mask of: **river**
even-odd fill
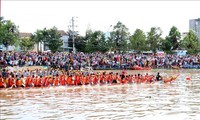
[[[129,119],[138,120],[155,120],[159,119],[166,120],[200,120],[200,70],[152,70],[150,71],[128,71],[129,74],[133,74],[140,73],[144,74],[147,73],[156,75],[157,72],[160,72],[162,76],[167,76],[173,74],[180,74],[177,80],[170,84],[163,84],[159,83],[153,84],[129,84],[123,85],[85,86],[69,87],[65,86],[45,88],[41,88],[21,89],[15,90],[1,89],[0,94],[0,120],[18,120],[16,119],[24,120],[54,120],[52,119],[66,120],[70,119],[75,120],[96,120],[100,119],[125,120]],[[191,76],[191,81],[186,80],[186,77]],[[114,72],[121,72],[119,71],[111,71]]]

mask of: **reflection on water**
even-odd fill
[[[23,119],[25,120],[30,119],[60,119],[89,120],[104,119],[125,120],[129,119],[140,120],[154,119],[173,120],[199,120],[200,118],[200,70],[186,70],[176,71],[167,70],[160,72],[165,75],[169,75],[175,73],[181,73],[180,77],[175,81],[171,84],[141,84],[102,86],[90,86],[68,87],[60,87],[36,89],[3,90],[0,91],[0,119],[6,119],[10,120]],[[191,81],[186,81],[186,77],[191,74],[192,76]],[[154,70],[147,73],[155,74],[159,70]],[[137,72],[135,71],[128,71],[129,73],[134,74]],[[146,71],[142,71],[145,73]]]

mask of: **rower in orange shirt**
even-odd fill
[[[41,83],[41,87],[44,87],[47,79],[47,76],[43,77],[42,78]]]
[[[93,76],[93,81],[92,79],[93,85],[96,85],[98,82],[98,78],[96,74]]]
[[[23,75],[20,77],[22,78],[18,78],[17,83],[16,81],[17,87],[25,87],[25,79]]]
[[[84,75],[82,75],[81,80],[82,85],[85,85],[86,83],[86,76]]]
[[[4,81],[3,77],[0,75],[0,88],[5,88],[6,87]]]
[[[33,79],[34,88],[35,87],[37,87],[37,82],[38,76],[35,76]]]
[[[104,73],[100,75],[100,82],[99,80],[100,84],[104,84],[104,78],[105,80],[104,76]]]
[[[76,74],[75,77],[75,81],[74,81],[76,86],[81,85],[80,75]]]
[[[34,87],[34,82],[33,84],[34,79],[34,75],[30,76],[29,75],[26,79],[26,87]]]
[[[58,86],[59,84],[59,78],[58,73],[55,78],[54,76],[54,84],[53,82],[54,86]]]
[[[127,84],[128,80],[128,77],[126,75],[122,80],[122,84]]]
[[[67,79],[67,85],[69,85],[69,86],[73,85],[72,82],[72,75],[70,75]]]
[[[66,86],[65,76],[64,75],[60,75],[60,85],[64,86],[65,84]]]
[[[50,86],[50,76],[47,76],[46,79],[44,87],[45,85],[45,87]]]
[[[49,81],[49,85],[52,86],[53,86],[54,81],[54,77],[52,77],[50,76],[48,80]]]
[[[133,83],[133,75],[128,75],[128,82],[129,84]]]
[[[85,85],[89,85],[90,83],[90,76],[88,75],[87,74],[86,79]]]
[[[8,86],[12,88],[13,87],[17,87],[16,84],[16,78],[13,74],[12,76],[8,78]]]
[[[42,76],[40,76],[40,77],[36,79],[36,87],[41,87],[42,80]]]

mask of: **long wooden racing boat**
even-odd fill
[[[89,85],[114,85],[131,84],[146,83],[152,83],[152,84],[156,82],[155,77],[152,75],[148,75],[150,76],[146,76],[141,78],[135,78],[131,80],[126,79],[125,81],[125,79],[121,79],[116,82],[109,82],[105,81],[101,82],[100,79],[97,83],[93,84],[94,83],[82,84],[77,85],[73,84],[69,85],[67,83],[65,84],[54,84],[46,86],[31,86],[33,87],[28,86],[22,87],[18,85],[15,87],[10,87],[4,88],[3,86],[4,82],[3,84],[1,80],[0,83],[0,87],[1,87],[0,89],[17,89],[15,90],[23,88],[27,89],[32,88],[39,88],[37,89],[42,88],[49,87],[64,86],[68,86],[72,87],[74,86]],[[162,78],[162,83],[170,83],[176,80],[180,75],[179,73],[178,75],[174,75],[166,78]]]

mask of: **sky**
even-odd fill
[[[113,27],[109,27],[116,25],[119,20],[128,28],[130,33],[133,34],[136,29],[138,28],[144,31],[145,33],[149,31],[151,27],[160,27],[163,32],[163,36],[168,35],[169,31],[172,26],[176,26],[180,32],[188,32],[189,28],[189,19],[193,19],[200,18],[200,1],[66,1],[62,0],[58,1],[54,0],[48,1],[49,0],[37,1],[38,0],[33,1],[1,0],[1,14],[6,20],[10,20],[19,26],[20,32],[29,32],[33,33],[38,29],[42,29],[46,27],[51,29],[54,25],[60,30],[68,31],[70,25],[71,25],[70,21],[74,16],[75,20],[75,25],[78,26],[74,29],[82,35],[84,35],[87,28],[94,30],[100,30],[104,32],[109,32],[113,30]]]

